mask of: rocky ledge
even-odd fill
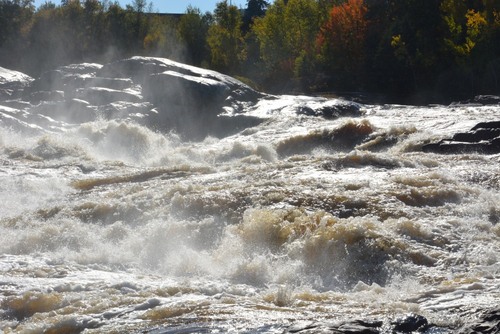
[[[441,140],[440,142],[424,145],[422,148],[424,152],[443,153],[455,154],[456,153],[472,153],[495,154],[500,153],[500,121],[493,121],[479,123],[470,130],[462,133],[456,133],[452,138]]]
[[[69,125],[93,121],[99,119],[116,120],[131,120],[159,131],[176,131],[183,139],[194,140],[202,139],[208,136],[222,137],[256,125],[265,120],[265,115],[250,115],[249,111],[261,101],[279,98],[259,92],[232,77],[213,71],[184,64],[163,58],[137,56],[104,64],[87,63],[66,65],[44,73],[39,78],[34,79],[22,73],[0,68],[0,120],[17,130],[36,131],[42,129],[53,130]],[[332,118],[336,117],[358,115],[360,108],[358,104],[345,101],[337,103],[332,103],[326,99],[312,98],[295,100],[296,113],[316,117]]]

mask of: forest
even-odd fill
[[[0,0],[0,66],[24,72],[35,77],[47,70],[70,63],[91,62],[103,63],[134,55],[143,55],[164,57],[229,74],[258,89],[273,93],[341,94],[366,94],[376,100],[407,103],[439,103],[467,99],[480,94],[500,94],[500,0],[277,0],[270,2],[263,0],[248,0],[245,8],[234,7],[226,0],[220,1],[213,12],[202,13],[198,8],[188,7],[185,13],[180,15],[156,13],[148,0],[134,0],[124,8],[117,2],[106,0],[64,0],[58,5],[48,1],[36,9],[33,0]]]

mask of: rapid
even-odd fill
[[[75,121],[55,117],[50,103],[14,98],[0,105],[0,329],[5,333],[317,333],[392,333],[405,324],[423,333],[471,333],[486,321],[485,315],[500,311],[500,155],[474,153],[439,154],[422,151],[422,146],[470,129],[477,123],[500,120],[500,105],[457,104],[448,106],[371,105],[348,102],[357,112],[325,116],[317,111],[348,103],[341,99],[286,95],[260,97],[253,103],[240,103],[237,108],[223,108],[228,118],[242,115],[256,121],[219,136],[211,134],[192,140],[174,129],[165,130],[142,121],[137,112]],[[109,102],[118,111],[140,106],[141,101]],[[127,91],[143,99],[141,87],[133,86]],[[425,320],[426,326],[411,324],[410,316]]]

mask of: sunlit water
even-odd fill
[[[451,333],[478,310],[498,306],[500,298],[500,155],[457,154],[441,155],[420,152],[422,145],[470,128],[478,122],[500,119],[500,107],[455,106],[449,107],[362,106],[360,117],[332,119],[296,114],[296,106],[317,103],[311,98],[286,96],[262,101],[245,112],[266,119],[263,123],[222,139],[208,137],[200,142],[186,142],[174,133],[162,133],[128,121],[116,119],[77,124],[40,120],[29,114],[8,118],[9,110],[3,110],[0,134],[0,328],[6,333],[98,333],[149,332],[153,333],[198,332],[280,333],[290,327],[346,319],[372,319],[386,321],[410,312],[422,315],[440,328],[431,333]]]

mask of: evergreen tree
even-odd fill
[[[270,4],[264,0],[247,0],[247,6],[244,12],[243,19],[243,24],[242,29],[245,34],[250,30],[250,27],[253,22],[254,18],[261,17],[265,15],[266,8]]]

